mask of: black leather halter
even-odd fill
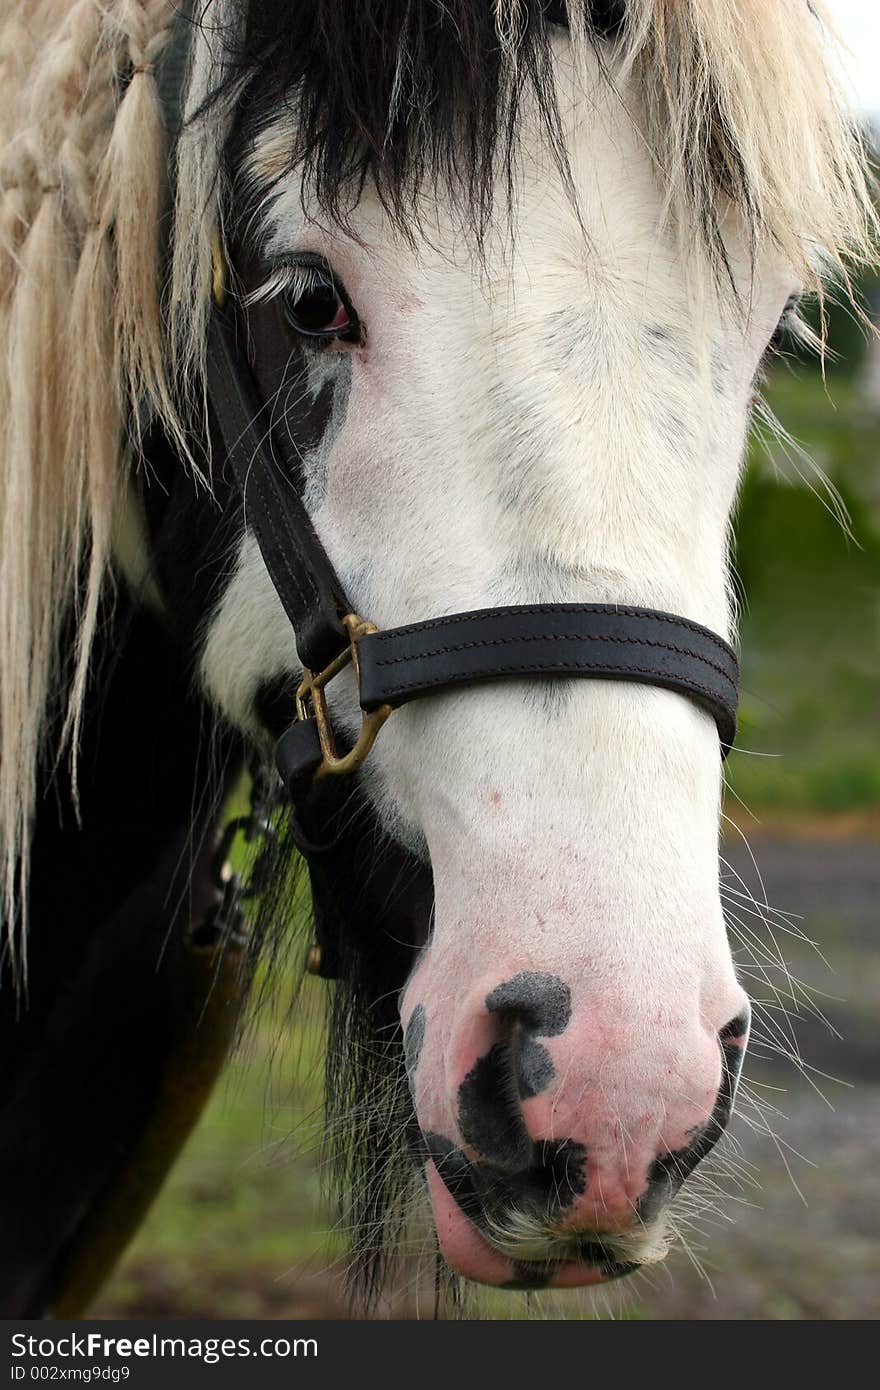
[[[263,422],[263,409],[231,310],[216,304],[210,324],[207,359],[208,398],[220,441],[243,496],[246,515],[294,632],[305,675],[297,695],[297,717],[278,743],[276,765],[293,800],[314,779],[354,772],[362,764],[381,725],[397,707],[409,701],[480,682],[510,678],[586,677],[656,685],[689,697],[715,718],[723,757],[735,741],[739,666],[733,649],[719,636],[689,619],[647,609],[613,604],[541,604],[494,608],[437,617],[381,632],[354,611],[299,496],[278,464]],[[330,680],[349,662],[355,667],[364,719],[361,735],[352,749],[338,754],[323,693]]]

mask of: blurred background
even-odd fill
[[[476,1311],[493,1317],[560,1316],[684,1319],[864,1319],[880,1314],[880,1043],[878,1039],[880,854],[880,339],[870,343],[851,313],[831,305],[827,372],[787,344],[767,375],[765,399],[788,433],[782,439],[758,421],[751,446],[736,526],[736,573],[742,608],[743,695],[739,749],[729,760],[722,853],[724,892],[735,954],[758,1010],[737,1116],[724,1149],[705,1180],[707,1210],[694,1225],[681,1218],[685,1244],[646,1282],[628,1282],[590,1300],[585,1294],[530,1307],[524,1294],[485,1299]],[[93,1311],[98,1316],[348,1317],[342,1282],[343,1243],[320,1196],[320,983],[309,980],[292,1028],[263,1015],[234,1059],[145,1225]],[[855,51],[852,74],[863,110],[880,112],[880,20],[873,0],[839,0],[831,6]],[[402,1256],[399,1294],[380,1315],[433,1315],[433,1261],[427,1253]],[[864,278],[860,286],[866,306],[880,326],[880,279]]]

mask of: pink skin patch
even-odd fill
[[[433,1161],[429,1160],[427,1167],[427,1178],[436,1230],[441,1251],[445,1259],[454,1269],[477,1282],[494,1285],[510,1282],[514,1276],[512,1261],[493,1249],[464,1214],[444,1184]]]

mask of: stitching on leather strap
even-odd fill
[[[697,690],[706,695],[715,706],[719,706],[719,696],[716,690],[697,681],[686,680],[659,669],[651,667],[630,667],[626,671],[609,668],[603,663],[586,661],[578,663],[556,662],[556,669],[570,670],[575,673],[586,670],[606,672],[609,679],[625,681],[630,677],[636,675],[657,677],[684,691]],[[423,689],[450,684],[448,676],[414,681],[397,686],[393,696],[415,689]],[[480,679],[503,675],[523,674],[519,665],[509,666],[505,665],[483,670],[476,674]]]
[[[694,633],[735,658],[732,648],[720,636],[704,626],[690,620],[656,611],[628,605],[568,604],[550,605],[519,605],[507,607],[503,610],[506,615],[578,613],[626,617],[633,616],[668,624]],[[470,621],[480,621],[483,617],[496,618],[498,610],[482,609],[460,614],[455,614],[378,632],[372,636],[377,642],[415,633],[425,632],[451,625],[458,625]]]
[[[534,642],[553,641],[598,642],[617,644],[623,646],[647,646],[684,656],[715,671],[734,687],[736,683],[729,671],[698,652],[651,639],[598,634],[548,633],[544,634],[517,635],[505,638],[488,638],[396,657],[376,659],[376,666],[388,666],[453,654],[467,650],[517,645],[524,646]],[[566,663],[580,665],[585,663]]]

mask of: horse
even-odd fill
[[[863,145],[837,86],[834,30],[816,0],[176,0],[3,0],[0,11],[0,314],[1,318],[0,833],[3,842],[1,1304],[7,1315],[65,1314],[86,1306],[172,1163],[230,1046],[261,955],[271,971],[299,962],[328,979],[327,1099],[331,1157],[365,1303],[378,1297],[412,1192],[429,1205],[443,1266],[464,1279],[505,1288],[595,1287],[664,1259],[673,1233],[676,1195],[728,1126],[749,1031],[749,1002],[734,965],[720,903],[718,840],[724,756],[735,735],[735,606],[729,559],[731,516],[762,365],[783,330],[811,339],[798,305],[876,257],[877,230]],[[223,805],[248,764],[254,801],[238,825],[258,849],[249,888],[229,868]],[[313,938],[294,929],[303,872],[313,899]]]

